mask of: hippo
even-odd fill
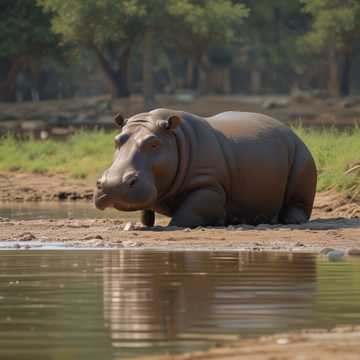
[[[312,155],[300,138],[287,126],[268,116],[256,113],[231,111],[221,113],[211,117],[202,117],[187,112],[168,109],[157,109],[138,114],[126,119],[119,114],[115,116],[115,121],[122,131],[115,137],[115,154],[113,162],[97,182],[94,198],[95,206],[99,209],[110,207],[123,211],[142,210],[141,221],[146,226],[154,226],[155,212],[171,217],[169,225],[178,227],[219,226],[246,224],[256,225],[261,223],[274,224],[299,224],[309,220],[312,210],[316,190],[317,174],[316,168]]]

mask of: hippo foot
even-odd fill
[[[281,222],[284,224],[299,224],[307,222],[309,218],[305,209],[299,206],[288,206],[284,211],[281,217]]]
[[[143,210],[141,213],[141,223],[145,226],[150,227],[154,226],[155,220],[155,214],[153,210]]]

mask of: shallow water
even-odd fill
[[[104,211],[97,210],[91,202],[78,202],[43,202],[35,203],[31,202],[27,203],[0,203],[0,217],[8,218],[16,220],[54,219],[62,219],[71,218],[75,219],[94,218],[115,218],[128,220],[139,221],[140,217],[140,212],[122,212],[112,209],[107,209]]]
[[[176,252],[129,250],[118,251],[48,250],[13,251],[0,251],[0,359],[123,359],[128,357],[166,352],[180,352],[205,348],[219,341],[236,339],[240,336],[251,336],[308,327],[330,327],[340,324],[360,324],[360,261],[331,262],[311,254],[252,253],[242,252]]]

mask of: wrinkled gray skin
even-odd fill
[[[225,112],[209,118],[205,118],[184,112],[166,109],[157,109],[147,113],[142,113],[125,120],[119,114],[115,120],[122,129],[120,134],[115,137],[115,156],[111,167],[107,169],[98,181],[95,196],[95,204],[100,210],[110,206],[123,211],[142,210],[142,221],[144,225],[153,226],[155,217],[154,211],[171,217],[170,225],[185,227],[208,226],[236,224],[282,223],[286,224],[307,222],[311,214],[315,194],[317,174],[313,158],[304,144],[291,129],[276,120],[262,114],[239,112]]]

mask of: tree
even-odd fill
[[[59,57],[62,51],[59,46],[59,38],[50,30],[50,16],[42,11],[41,7],[37,6],[35,0],[2,0],[0,4],[0,100],[11,101],[15,99],[16,81],[17,75],[22,71],[28,71],[31,75],[31,88],[33,101],[39,99],[38,90],[38,82],[42,59],[46,57]]]
[[[350,93],[350,77],[356,41],[360,38],[360,2],[356,0],[301,0],[304,5],[304,11],[312,16],[313,21],[311,28],[307,34],[305,34],[301,42],[303,48],[319,54],[327,54],[328,64],[328,90],[331,96],[344,96]]]
[[[96,56],[109,82],[111,93],[113,97],[123,97],[129,95],[128,78],[128,71],[131,49],[137,39],[142,33],[144,28],[143,24],[146,13],[141,1],[137,0],[121,0],[117,1],[109,0],[37,0],[45,9],[54,13],[53,24],[53,29],[56,33],[61,34],[65,42],[92,50]]]
[[[193,62],[199,66],[201,78],[205,80],[200,83],[202,93],[211,91],[212,73],[213,68],[209,56],[209,51],[212,46],[217,47],[221,44],[221,47],[228,46],[232,41],[236,40],[236,29],[243,19],[248,16],[248,10],[244,4],[236,4],[230,0],[210,0],[206,1],[186,0],[169,0],[167,3],[167,11],[169,15],[168,31],[163,35],[167,37],[167,44],[173,44],[180,53],[191,58]]]

